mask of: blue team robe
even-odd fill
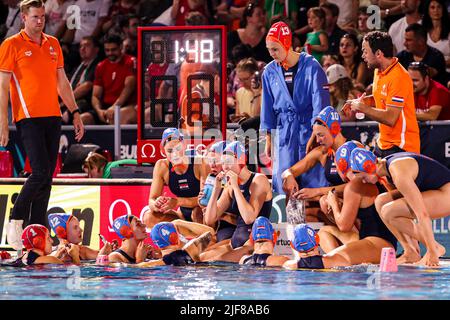
[[[330,104],[327,77],[319,63],[311,55],[301,52],[294,83],[293,100],[288,90],[283,74],[281,66],[273,61],[266,66],[262,76],[263,91],[262,92],[261,129],[272,131],[272,164],[273,174],[272,178],[273,190],[278,193],[283,193],[281,173],[306,156],[306,145],[312,133],[312,125],[314,119],[321,110]],[[320,164],[318,164],[298,179],[300,188],[313,188],[327,186],[324,169]]]

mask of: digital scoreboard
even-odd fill
[[[184,26],[180,27],[138,27],[138,161],[153,163],[163,157],[160,148],[161,133],[168,127],[178,127],[183,133],[188,145],[188,149],[200,154],[211,141],[226,138],[226,118],[227,114],[226,105],[226,34],[224,26]]]

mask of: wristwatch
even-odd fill
[[[75,113],[77,113],[81,114],[80,110],[78,109],[80,108],[76,108],[75,110],[71,112],[72,117]]]

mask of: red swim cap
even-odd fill
[[[285,22],[280,21],[275,23],[274,23],[269,30],[266,39],[266,41],[274,41],[280,43],[287,52],[288,52],[291,47],[292,43],[292,35],[291,31],[289,27]]]
[[[44,251],[46,244],[46,236],[48,231],[46,227],[42,225],[37,224],[33,224],[26,227],[22,234],[22,242],[24,246],[27,250],[38,249]]]

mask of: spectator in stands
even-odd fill
[[[95,69],[99,61],[98,52],[99,54],[99,44],[97,40],[90,36],[86,36],[81,40],[79,52],[82,62],[75,70],[70,79],[70,82],[76,101],[81,113],[87,112],[92,109],[91,101],[93,84],[94,81]],[[62,102],[61,104],[62,110],[63,122],[67,124],[72,122],[72,116]]]
[[[448,89],[430,78],[428,74],[428,67],[420,62],[414,62],[409,65],[408,70],[409,73],[413,82],[416,113],[417,120],[421,121],[444,120],[450,120],[450,93]]]
[[[317,0],[298,0],[297,2],[299,7],[298,14],[298,23],[297,28],[294,32],[295,35],[299,38],[300,42],[300,43],[304,43],[306,40],[306,34],[311,31],[311,29],[308,24],[308,20],[307,13],[309,9],[315,7],[319,6],[321,1]]]
[[[449,13],[447,9],[446,1],[440,0],[431,0],[426,2],[425,10],[422,22],[422,24],[428,33],[427,44],[431,47],[438,49],[443,54],[446,61],[447,71],[448,73],[450,70],[450,43],[449,39],[450,29],[450,24]]]
[[[94,152],[90,152],[86,158],[83,164],[83,172],[87,173],[89,178],[104,178],[106,179],[111,178],[111,169],[116,168],[127,165],[134,166],[138,164],[136,159],[124,159],[113,161],[109,161],[102,155],[98,153]]]
[[[251,58],[240,60],[236,68],[236,74],[242,85],[243,86],[236,91],[236,109],[235,114],[232,118],[233,123],[259,116],[261,107],[261,80],[259,76],[258,65],[255,59]],[[254,79],[256,75],[258,79]]]
[[[328,49],[328,34],[324,31],[325,27],[326,18],[325,11],[319,7],[315,7],[308,10],[308,23],[312,30],[312,31],[307,34],[307,39],[305,45],[306,51],[310,51],[308,53],[314,56],[317,61],[321,61],[323,55]]]
[[[373,87],[373,97],[366,97],[364,93],[360,98],[352,100],[351,106],[352,110],[361,112],[368,116],[373,120],[379,122],[379,137],[375,149],[375,153],[380,157],[385,157],[391,154],[404,151],[420,153],[420,139],[413,98],[413,86],[412,81],[408,73],[401,65],[393,53],[394,50],[392,40],[388,33],[377,31],[372,31],[365,36],[362,44],[363,54],[363,58],[370,69],[375,69],[374,79],[377,79]]]
[[[338,17],[337,24],[343,29],[348,30],[352,30],[356,28],[358,24],[358,16],[359,0],[327,0],[328,3],[334,4],[338,6],[340,11]]]
[[[136,29],[140,22],[140,18],[136,15],[138,8],[138,2],[135,0],[121,0],[113,5],[110,9],[107,20],[103,23],[102,30],[104,34],[109,35],[115,34],[119,35],[123,38],[130,36],[137,39],[137,34]],[[134,34],[129,34],[128,31],[130,28],[134,29]],[[133,22],[133,27],[130,26]]]
[[[220,4],[218,5],[217,10],[216,17],[215,17],[218,21],[228,25],[228,31],[234,31],[241,27],[241,22],[243,18],[243,14],[249,1],[250,0],[222,0]]]
[[[3,35],[5,39],[19,32],[22,27],[22,20],[20,16],[19,0],[2,0],[8,7],[8,13],[5,24],[3,28],[6,31],[0,32],[0,41],[3,40]]]
[[[136,57],[137,57],[137,44],[136,39],[135,39],[128,37],[122,41],[122,54],[131,56]]]
[[[327,54],[325,56],[324,54],[321,60],[321,64],[324,71],[326,72],[326,71],[331,65],[339,63],[339,59],[337,55],[333,55]]]
[[[368,21],[369,15],[367,11],[369,7],[363,6],[359,8],[358,13],[358,23],[357,30],[358,38],[361,42],[363,36],[372,30],[369,28]]]
[[[144,25],[148,25],[150,24],[163,13],[172,6],[172,0],[140,0],[139,2],[138,15]]]
[[[346,32],[339,28],[337,24],[338,19],[339,15],[339,10],[340,10],[338,6],[332,3],[325,2],[319,6],[325,11],[326,17],[326,22],[325,26],[328,37],[328,41],[329,47],[326,53],[336,55],[339,53],[339,48],[340,40]]]
[[[354,114],[346,115],[341,111],[347,101],[350,99],[354,99],[358,97],[358,93],[354,89],[353,83],[346,70],[342,65],[338,64],[334,64],[327,69],[326,73],[329,85],[330,99],[331,104],[336,110],[340,114],[342,121],[354,121]]]
[[[291,28],[296,29],[298,24],[298,5],[297,1],[293,0],[265,0],[264,4],[264,8],[267,16],[267,26],[270,26],[274,21],[282,19],[288,19],[290,23],[289,23]]]
[[[369,77],[370,73],[367,67],[363,62],[361,56],[361,50],[359,42],[356,35],[348,33],[343,36],[340,41],[339,58],[340,63],[344,66],[349,76],[355,83],[359,83],[365,86],[369,85],[370,81]]]
[[[107,58],[98,64],[95,71],[95,77],[92,98],[91,102],[93,109],[87,112],[84,112],[81,116],[85,124],[112,124],[114,121],[114,112],[115,106],[120,106],[120,118],[121,124],[125,124],[136,123],[136,99],[135,95],[136,79],[135,73],[136,63],[136,58],[122,54],[122,40],[116,36],[111,36],[105,40],[104,47]]]
[[[62,36],[62,32],[63,28],[61,25],[65,22],[64,18],[65,18],[68,7],[74,4],[74,0],[47,0],[45,4],[46,22],[45,33],[54,36],[58,38]]]
[[[404,68],[408,68],[410,63],[416,61],[420,61],[429,66],[429,73],[432,78],[444,85],[447,85],[447,75],[445,69],[445,60],[443,54],[438,50],[427,45],[427,33],[424,27],[419,24],[412,24],[406,28],[405,37],[405,44],[406,50],[400,52],[397,56]]]
[[[182,26],[186,25],[185,19],[188,13],[193,11],[197,11],[207,17],[207,8],[205,0],[174,0],[172,5],[171,16],[177,26]]]
[[[67,14],[62,25],[62,30],[57,32],[65,35],[60,42],[63,49],[67,54],[65,58],[68,72],[74,68],[80,63],[79,50],[79,45],[83,36],[92,36],[98,40],[102,32],[102,25],[107,18],[110,5],[110,0],[79,0],[75,3],[79,9],[80,19],[80,25],[76,25],[77,20],[73,12]]]
[[[246,45],[249,49],[249,55],[258,61],[263,61],[267,63],[271,61],[271,58],[266,49],[265,44],[265,16],[262,8],[257,6],[254,2],[250,2],[245,8],[243,15],[243,27],[229,33],[227,41],[228,49],[228,59],[235,60],[236,58],[233,54],[233,48],[240,44]]]
[[[401,18],[403,17],[402,7],[402,3],[405,0],[391,0],[387,1],[381,0],[370,0],[371,4],[376,5],[381,9],[380,11],[381,19],[383,19],[385,30],[389,30],[390,26]]]
[[[388,32],[392,39],[396,51],[394,52],[398,53],[405,50],[405,32],[407,27],[412,24],[417,23],[421,23],[421,17],[419,13],[419,8],[420,0],[406,0],[401,2],[401,9],[405,16],[393,23],[390,27]]]

